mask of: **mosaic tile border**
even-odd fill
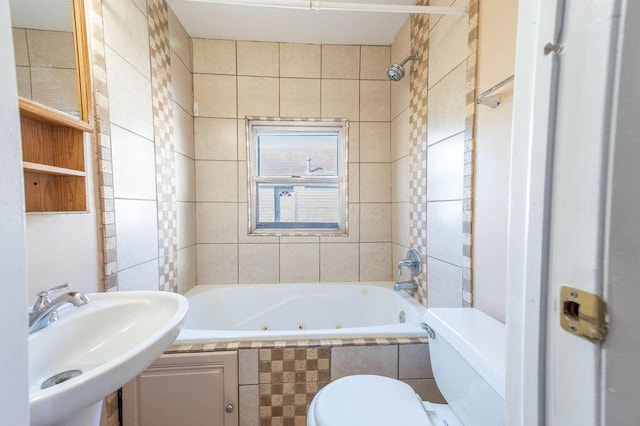
[[[260,349],[258,367],[259,381],[258,385],[259,393],[259,410],[260,426],[285,425],[306,425],[306,418],[309,406],[316,393],[330,382],[331,378],[330,369],[331,347],[320,347],[318,348],[300,348]]]
[[[410,102],[410,134],[411,142],[410,155],[412,159],[410,180],[411,230],[411,244],[419,250],[422,260],[426,264],[427,237],[426,232],[426,170],[427,158],[426,125],[428,118],[427,104],[428,82],[428,66],[411,67]],[[473,187],[474,179],[473,172],[475,136],[475,106],[478,29],[478,0],[469,0],[468,48],[469,54],[467,61],[465,123],[464,140],[463,223],[463,242],[462,251],[463,259],[462,306],[468,307],[473,305],[472,262]],[[417,53],[419,58],[428,58],[429,30],[428,15],[415,15],[411,16],[411,51]],[[426,267],[420,277],[415,277],[420,289],[415,297],[425,305],[428,287]],[[418,5],[427,5],[429,0],[419,0]]]
[[[158,240],[159,284],[160,290],[176,292],[177,288],[177,221],[175,149],[172,138],[173,128],[173,112],[171,90],[170,60],[168,6],[165,0],[147,0],[147,11],[150,51],[153,120],[156,167],[157,214],[158,228]]]
[[[476,80],[478,39],[478,0],[469,0],[469,29],[468,38],[469,56],[467,60],[467,74],[465,119],[464,146],[463,218],[463,277],[462,306],[469,307],[473,305],[472,257],[473,231],[473,196],[475,143]]]
[[[115,208],[113,186],[112,159],[109,109],[105,51],[102,0],[94,0],[85,3],[87,14],[87,33],[89,48],[90,75],[92,90],[94,127],[95,131],[92,134],[93,142],[96,147],[97,177],[96,184],[98,191],[98,207],[100,211],[100,229],[102,240],[102,277],[101,282],[103,291],[113,291],[117,289],[117,264],[116,241]],[[118,414],[119,404],[116,392],[106,396],[104,404],[105,414],[109,426],[120,426]]]
[[[423,264],[426,265],[427,255],[427,231],[426,227],[427,219],[426,204],[427,170],[427,130],[428,110],[427,95],[428,91],[429,23],[429,14],[412,14],[410,18],[410,51],[418,56],[418,66],[411,66],[410,97],[410,158],[411,158],[409,187],[410,201],[411,245],[419,251]],[[421,303],[426,304],[427,288],[427,267],[416,279],[418,286],[416,297]],[[428,0],[420,0],[417,5],[427,5]]]
[[[349,346],[370,346],[393,345],[400,345],[422,343],[428,343],[428,337],[426,337],[369,338],[331,339],[309,340],[291,340],[269,341],[246,341],[197,343],[172,345],[165,353],[169,354],[176,353],[188,353],[222,351],[234,351],[244,349],[271,349],[294,348],[313,348],[326,347]]]
[[[117,265],[116,242],[115,208],[113,186],[112,160],[110,126],[110,120],[105,52],[102,0],[93,0],[86,4],[88,12],[88,32],[90,55],[89,54],[93,94],[94,131],[92,136],[97,150],[97,169],[98,177],[97,181],[100,216],[100,227],[102,238],[103,261],[102,266],[102,289],[107,292],[117,289]]]

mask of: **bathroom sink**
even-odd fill
[[[32,426],[56,424],[67,420],[80,411],[97,403],[143,371],[170,346],[178,334],[187,312],[188,302],[182,295],[164,292],[121,292],[88,294],[89,304],[76,308],[70,305],[59,311],[60,317],[58,321],[29,336],[29,381],[31,422]]]

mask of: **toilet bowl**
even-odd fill
[[[307,417],[307,426],[498,426],[504,424],[505,370],[506,362],[506,331],[504,325],[474,308],[433,308],[426,311],[424,319],[432,335],[429,339],[429,350],[434,378],[447,404],[434,404],[420,399],[409,385],[396,379],[372,375],[357,375],[344,377],[333,381],[316,394],[311,403]]]

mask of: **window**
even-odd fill
[[[253,119],[248,119],[249,216],[251,234],[347,235],[347,143],[348,121]]]

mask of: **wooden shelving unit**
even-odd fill
[[[84,151],[84,132],[89,132],[93,130],[89,124],[73,117],[24,98],[19,98],[21,123],[26,212],[80,212],[87,211],[86,177]]]

